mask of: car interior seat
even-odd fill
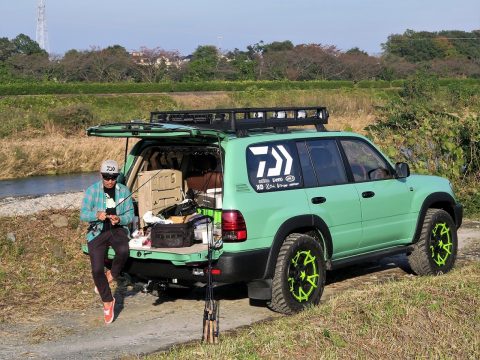
[[[217,170],[217,161],[214,155],[210,154],[202,154],[200,155],[192,155],[190,158],[191,169],[186,179],[188,188],[197,191],[206,192],[206,190],[216,188],[222,188],[223,178],[222,172]]]

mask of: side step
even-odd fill
[[[327,263],[327,270],[335,270],[344,267],[365,262],[373,261],[390,256],[396,255],[404,253],[405,254],[409,253],[413,251],[412,244],[407,246],[399,246],[392,248],[377,251],[337,260],[329,260]]]

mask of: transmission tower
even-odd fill
[[[40,47],[48,53],[49,53],[49,48],[47,28],[45,13],[45,0],[38,0],[37,13],[36,40]]]

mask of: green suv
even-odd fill
[[[127,137],[125,165],[119,180],[132,189],[137,218],[131,229],[151,230],[151,236],[160,233],[144,219],[147,212],[154,215],[165,214],[173,205],[176,223],[188,222],[183,209],[208,216],[207,229],[181,232],[163,223],[160,232],[175,237],[174,245],[155,245],[147,243],[131,244],[129,260],[124,270],[129,275],[139,280],[178,284],[204,282],[210,274],[217,283],[246,282],[250,299],[266,300],[271,309],[284,313],[294,313],[311,304],[318,304],[322,294],[327,270],[398,254],[405,254],[413,271],[420,275],[446,273],[454,266],[457,250],[457,231],[462,221],[462,206],[456,200],[448,180],[435,176],[411,175],[407,163],[392,163],[366,138],[355,133],[327,131],[324,126],[329,118],[325,107],[284,107],[152,112],[150,122],[132,122],[101,125],[87,129],[88,136]],[[129,146],[129,138],[135,138],[133,146]]]

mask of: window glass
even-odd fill
[[[339,152],[336,141],[333,139],[323,139],[319,140],[307,141],[308,146],[316,177],[320,186],[325,186],[329,185],[342,184],[347,182],[347,178],[342,159]]]
[[[340,140],[344,150],[354,177],[355,182],[358,182],[374,180],[389,179],[394,177],[390,167],[383,157],[368,144],[363,141],[355,139]]]
[[[294,142],[272,142],[252,145],[248,147],[246,155],[249,180],[253,188],[258,192],[275,191],[299,188],[303,187],[300,166]]]

